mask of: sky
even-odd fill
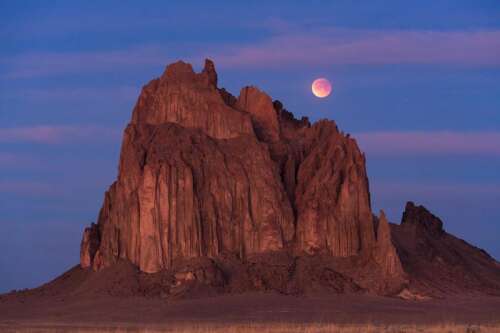
[[[323,118],[333,119],[343,131],[354,136],[366,154],[373,210],[384,209],[392,223],[399,223],[406,200],[422,204],[442,219],[446,230],[500,258],[500,6],[498,0],[343,1],[183,1],[0,1],[0,292],[37,286],[55,277],[78,263],[82,229],[96,219],[106,189],[115,180],[122,131],[130,119],[132,109],[143,85],[161,74],[168,63],[181,59],[188,61],[199,71],[206,56],[214,60],[219,74],[219,85],[237,95],[244,85],[257,85],[298,117],[307,116],[314,121]],[[333,92],[328,98],[318,99],[311,94],[310,84],[317,77],[326,77],[333,83]]]

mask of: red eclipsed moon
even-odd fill
[[[323,78],[319,78],[313,81],[311,88],[313,93],[316,97],[323,98],[327,97],[331,92],[332,88],[330,83],[327,79]]]

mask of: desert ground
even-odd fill
[[[379,296],[319,295],[295,296],[284,296],[274,293],[254,293],[241,295],[227,295],[185,300],[167,300],[158,298],[98,296],[73,298],[66,298],[58,296],[38,298],[9,295],[0,297],[0,331],[5,332],[259,332],[446,332],[500,332],[500,297],[454,297],[421,301],[411,301]]]

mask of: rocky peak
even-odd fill
[[[282,138],[288,139],[292,139],[296,134],[299,129],[304,128],[309,128],[311,125],[307,117],[302,117],[300,120],[295,118],[293,114],[284,108],[282,103],[278,100],[273,101],[273,106],[277,114],[278,119],[280,126],[280,133]]]
[[[82,239],[81,244],[81,252],[80,261],[81,267],[86,268],[91,267],[93,263],[94,258],[99,248],[100,242],[100,234],[98,226],[93,222],[90,227],[85,228]]]
[[[377,243],[380,244],[386,244],[391,242],[391,240],[390,227],[384,211],[380,209],[379,218],[378,216],[377,237]]]
[[[209,59],[205,59],[204,69],[199,73],[195,72],[191,64],[180,61],[170,64],[166,68],[160,79],[163,84],[167,82],[175,84],[183,83],[192,86],[198,86],[197,90],[204,86],[208,88],[217,88],[217,75],[213,61]]]
[[[422,205],[416,206],[412,201],[406,203],[405,210],[402,217],[401,225],[404,227],[412,227],[418,230],[423,230],[434,236],[439,236],[444,233],[443,224],[441,220],[430,212]]]
[[[241,89],[236,105],[238,109],[243,110],[251,114],[257,136],[263,141],[274,142],[278,141],[280,136],[280,129],[277,114],[273,105],[272,99],[265,93],[253,86],[248,86]]]
[[[195,73],[191,65],[181,61],[168,65],[160,79],[153,80],[144,86],[134,109],[131,123],[137,123],[155,125],[170,123],[175,123],[188,128],[196,128],[215,138],[232,138],[244,135],[255,136],[250,115],[232,108],[227,102],[224,95],[216,88],[217,82],[217,75],[213,61],[206,59],[204,68],[201,73]]]
[[[215,87],[217,87],[218,82],[218,78],[213,61],[209,59],[205,59],[205,64],[201,74],[205,75],[208,79],[208,82]]]
[[[386,276],[394,278],[404,282],[405,278],[405,274],[400,260],[392,241],[390,226],[383,210],[380,210],[379,217],[378,216],[377,238],[375,254],[375,259],[382,269]]]
[[[193,69],[192,65],[188,63],[181,61],[176,62],[168,65],[165,70],[161,78],[162,80],[167,81],[167,80],[172,81],[176,81],[195,82],[197,76]]]

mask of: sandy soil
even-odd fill
[[[340,325],[350,324],[363,325],[440,325],[445,324],[470,325],[500,325],[500,297],[456,297],[438,300],[418,301],[409,301],[392,298],[357,295],[342,295],[284,296],[264,293],[213,297],[185,300],[165,300],[157,298],[100,296],[72,298],[66,298],[59,296],[38,298],[30,297],[0,297],[0,331],[4,331],[23,328],[57,328],[70,331],[78,329],[113,328],[117,327],[135,329],[142,327],[157,328],[191,327],[202,325],[232,325],[265,324],[267,328],[277,324]]]

